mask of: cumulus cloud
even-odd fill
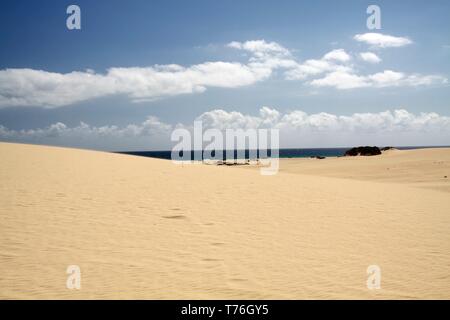
[[[256,115],[245,114],[241,112],[216,109],[201,114],[195,119],[202,121],[204,130],[211,128],[222,130],[229,129],[276,128],[280,129],[280,143],[282,147],[330,147],[366,144],[391,145],[450,145],[450,117],[431,112],[414,114],[404,109],[399,109],[373,113],[356,113],[349,115],[341,115],[323,112],[309,114],[301,110],[295,110],[285,113],[270,107],[262,107]],[[92,126],[82,122],[78,126],[70,127],[63,123],[58,122],[44,128],[21,130],[12,130],[0,125],[0,140],[6,141],[36,143],[114,150],[140,150],[161,149],[170,150],[173,146],[170,137],[172,130],[181,127],[192,130],[192,123],[178,124],[177,125],[165,123],[155,117],[149,117],[139,124],[130,124],[122,127],[113,125],[105,126]]]
[[[156,117],[150,116],[140,123],[121,126],[113,125],[93,126],[83,122],[72,127],[60,122],[55,123],[43,128],[39,128],[16,130],[12,130],[0,125],[0,141],[30,143],[87,148],[101,150],[142,150],[155,149],[160,150],[168,148],[170,141],[170,135],[175,126],[161,121]]]
[[[360,58],[364,61],[375,64],[381,62],[381,58],[378,57],[375,53],[369,52],[363,52],[359,54]]]
[[[234,49],[246,51],[250,55],[246,63],[218,61],[201,63],[187,67],[175,64],[163,65],[155,65],[148,67],[111,67],[104,73],[97,73],[91,70],[61,73],[30,69],[8,69],[0,70],[0,107],[31,106],[54,108],[69,105],[90,99],[114,95],[126,95],[134,102],[149,101],[175,95],[201,93],[210,88],[236,88],[251,85],[268,79],[278,70],[286,80],[305,80],[304,83],[316,86],[333,86],[346,89],[374,86],[382,87],[389,83],[393,85],[428,85],[443,80],[434,75],[402,75],[402,81],[385,81],[377,79],[387,75],[380,74],[365,76],[357,74],[354,65],[350,64],[352,57],[343,49],[336,49],[324,54],[321,58],[298,61],[288,49],[277,43],[263,40],[252,40],[243,42],[231,41],[227,46]],[[372,33],[360,35],[356,35],[355,39],[380,47],[399,46],[411,42],[407,39]],[[378,62],[379,58],[373,53],[368,52],[360,54],[363,61]],[[312,82],[307,79],[316,77]],[[336,84],[342,79],[344,83]]]
[[[333,87],[339,89],[348,89],[372,87],[378,88],[389,87],[410,86],[414,87],[415,86],[439,84],[444,84],[448,82],[447,78],[437,75],[423,75],[417,74],[407,75],[403,73],[390,70],[383,70],[385,71],[370,75],[362,76],[350,72],[342,71],[337,71],[329,73],[322,78],[316,79],[311,81],[310,84],[317,87]]]
[[[230,42],[227,46],[231,48],[248,51],[252,53],[258,57],[264,57],[264,55],[277,53],[281,55],[288,56],[291,54],[289,50],[279,44],[275,42],[267,42],[264,40],[252,40],[244,42],[238,42],[236,41]]]
[[[355,113],[350,116],[329,114],[324,112],[310,115],[301,111],[295,111],[285,115],[280,120],[279,127],[284,128],[313,128],[316,130],[330,130],[340,132],[369,132],[380,133],[388,131],[393,132],[440,130],[450,131],[450,117],[441,116],[434,112],[428,113],[413,114],[404,109],[398,109],[375,113]]]
[[[328,147],[362,145],[370,144],[377,145],[446,145],[450,143],[450,117],[440,115],[433,112],[415,114],[403,109],[390,110],[376,113],[356,113],[349,115],[341,115],[322,112],[309,114],[301,110],[296,110],[283,114],[274,108],[262,107],[257,115],[250,115],[234,111],[229,112],[221,109],[206,112],[197,118],[203,121],[204,128],[216,128],[222,130],[229,128],[278,128],[280,132],[280,143],[282,147]]]
[[[382,48],[393,47],[400,47],[412,44],[412,42],[409,38],[405,37],[399,37],[377,33],[367,33],[363,34],[356,34],[354,37],[355,41],[364,42],[374,47]]]
[[[208,87],[234,88],[252,84],[267,78],[270,74],[270,70],[259,68],[253,68],[239,63],[219,62],[207,62],[186,68],[178,65],[168,65],[143,68],[136,67],[132,68],[110,68],[106,74],[98,74],[91,71],[81,72],[75,72],[63,74],[31,69],[12,69],[0,70],[0,106],[38,106],[50,108],[63,106],[93,98],[116,94],[128,95],[134,101],[141,101],[150,100],[162,97],[182,94],[203,92]]]
[[[67,73],[60,73],[29,69],[10,69],[0,70],[0,107],[15,106],[36,106],[50,108],[65,106],[89,99],[111,95],[125,95],[135,102],[151,100],[174,95],[198,93],[204,92],[208,87],[231,88],[246,86],[269,78],[276,69],[287,69],[286,77],[292,79],[317,74],[337,68],[334,62],[344,62],[350,59],[349,55],[342,49],[332,51],[328,53],[320,60],[308,60],[302,64],[298,63],[292,56],[290,51],[276,42],[267,42],[263,39],[243,42],[230,42],[227,47],[248,51],[251,55],[247,63],[217,61],[213,62],[207,62],[187,67],[175,64],[146,67],[110,68],[103,74],[90,70]]]
[[[206,128],[212,128],[221,130],[230,129],[246,129],[262,127],[275,127],[279,121],[280,114],[277,110],[266,107],[262,107],[259,112],[259,116],[244,115],[241,112],[235,111],[228,112],[222,109],[218,109],[206,112],[200,115],[196,120],[202,121],[203,126]]]
[[[135,102],[151,100],[174,95],[198,93],[204,92],[208,87],[229,88],[235,88],[250,85],[269,78],[274,70],[278,68],[289,68],[296,65],[295,61],[291,59],[289,50],[274,42],[267,42],[263,40],[241,42],[230,42],[229,47],[250,52],[251,56],[247,64],[236,62],[225,62],[221,61],[207,62],[187,67],[175,64],[167,65],[156,65],[149,67],[131,67],[127,68],[113,67],[103,74],[91,70],[66,73],[60,73],[29,69],[10,69],[0,70],[0,107],[19,106],[36,106],[50,108],[59,107],[94,98],[119,94],[128,96]]]
[[[105,76],[96,74],[89,70],[85,72],[73,72],[65,74],[29,69],[8,69],[4,70],[0,70],[0,106],[60,106],[114,93],[115,89],[114,80]]]
[[[351,59],[350,55],[347,54],[344,49],[335,49],[324,55],[323,59],[326,60],[334,60],[342,62],[346,62],[350,60]]]
[[[322,74],[326,72],[337,71],[343,71],[350,72],[352,69],[352,67],[345,63],[351,60],[350,55],[346,53],[344,49],[337,49],[331,51],[327,53],[320,59],[311,59],[307,60],[302,63],[298,63],[294,66],[285,72],[285,78],[288,80],[300,80],[305,79],[312,76],[316,76]]]
[[[280,129],[281,145],[285,147],[324,147],[347,146],[357,144],[403,145],[450,144],[450,117],[437,114],[433,112],[414,114],[404,109],[374,113],[356,113],[349,115],[341,115],[322,112],[309,114],[301,110],[294,110],[283,114],[275,108],[267,107],[262,107],[257,115],[244,114],[237,111],[227,111],[220,109],[211,110],[200,115],[195,119],[202,121],[204,129],[213,128],[221,130],[229,129],[274,128]],[[43,128],[24,130],[12,130],[0,125],[0,139],[6,141],[27,142],[98,148],[105,149],[104,142],[109,143],[110,149],[122,150],[133,149],[148,150],[156,145],[160,149],[171,149],[170,135],[173,129],[178,127],[191,128],[193,123],[180,124],[176,125],[165,123],[155,117],[149,117],[140,124],[131,124],[121,127],[113,125],[107,126],[91,126],[83,122],[76,126],[70,127],[63,123],[59,122]]]
[[[318,87],[334,87],[338,89],[348,89],[359,88],[368,86],[365,77],[354,74],[349,72],[341,71],[336,71],[326,75],[324,78],[316,79],[311,81],[311,85]]]
[[[12,138],[19,139],[64,138],[66,137],[77,138],[87,137],[94,138],[109,137],[113,138],[136,137],[141,137],[157,135],[169,135],[173,127],[172,125],[162,122],[157,118],[150,115],[146,120],[139,124],[130,124],[124,127],[120,127],[113,125],[96,127],[98,126],[91,126],[83,122],[74,127],[69,127],[65,124],[60,122],[54,123],[47,127],[43,128],[23,130],[10,130],[5,127],[0,125],[0,138],[5,139]]]
[[[280,69],[289,69],[294,68],[299,64],[293,57],[291,51],[275,42],[267,42],[264,40],[251,40],[253,41],[239,42],[235,41],[228,44],[227,47],[245,51],[251,54],[247,66],[256,72],[269,76],[272,75],[273,71]]]

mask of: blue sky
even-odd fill
[[[101,149],[138,149],[171,148],[163,133],[139,139],[100,138],[88,134],[81,139],[77,137],[47,135],[19,134],[20,130],[46,130],[58,122],[69,128],[78,128],[81,121],[95,128],[116,126],[123,129],[131,124],[141,125],[150,116],[157,120],[155,127],[178,124],[191,125],[194,119],[203,115],[212,118],[221,115],[213,110],[224,110],[226,119],[210,121],[235,121],[236,117],[261,117],[261,107],[266,106],[279,113],[280,119],[300,110],[309,116],[322,113],[350,117],[357,113],[368,113],[374,116],[388,110],[405,110],[418,122],[429,121],[420,118],[420,113],[439,114],[439,133],[429,134],[422,144],[450,144],[447,134],[450,94],[448,79],[450,75],[450,1],[116,1],[17,1],[3,1],[0,14],[0,95],[0,123],[3,131],[2,140],[79,146]],[[183,82],[176,88],[167,89],[169,81],[144,90],[135,90],[133,81],[128,82],[130,68],[151,68],[157,65],[175,64],[184,68],[218,61],[240,64],[240,68],[230,82],[217,84],[217,80],[194,79],[193,89],[182,88]],[[270,53],[270,57],[297,63],[295,67],[273,67],[269,76],[255,75],[252,68],[253,80],[243,79],[239,72],[247,70],[258,51],[246,49],[249,40],[280,46]],[[334,65],[317,73],[290,79],[289,72],[309,60],[324,60],[324,54],[342,49],[350,60],[339,58],[325,59]],[[355,35],[374,33],[410,40],[410,44],[382,47],[354,39]],[[286,141],[286,146],[330,146],[366,142],[344,138],[334,141],[331,134],[320,139]],[[366,7],[375,3],[381,8],[382,30],[368,30],[366,26]],[[81,9],[81,30],[67,30],[66,25],[66,7],[76,3]],[[111,77],[108,73],[111,68],[123,68],[128,74],[119,74],[120,82],[129,89],[105,88]],[[55,89],[55,82],[49,82],[47,73],[52,73],[66,82],[71,97],[60,101],[67,91]],[[99,75],[99,80],[92,83],[94,93],[76,88],[88,74]],[[387,141],[398,135],[385,136],[375,130],[365,141],[392,144]],[[363,61],[360,53],[374,53],[381,61],[377,63]],[[422,134],[416,132],[398,143],[411,144]],[[63,76],[75,71],[84,73],[74,81]],[[5,73],[6,70],[32,70],[39,73],[20,72]],[[352,82],[346,88],[339,88],[342,79]],[[217,72],[208,70],[205,77],[218,77]],[[219,78],[225,78],[233,71],[223,70]],[[145,77],[141,70],[131,76]],[[229,46],[234,41],[242,46]],[[306,118],[310,128],[313,120]],[[399,121],[390,119],[391,125]]]

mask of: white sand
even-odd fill
[[[0,143],[0,298],[121,298],[176,299],[180,298],[235,299],[384,298],[450,298],[450,213],[449,180],[450,149],[399,151],[371,158],[314,160],[310,159],[282,160],[280,174],[273,176],[260,176],[259,171],[235,167],[198,165],[177,166],[168,161],[100,152],[49,147]],[[381,290],[368,290],[366,268],[373,264],[379,265],[382,273]],[[67,265],[79,265],[81,269],[81,290],[66,289]]]

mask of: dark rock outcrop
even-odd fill
[[[358,147],[352,148],[346,151],[344,155],[347,156],[359,156],[357,155],[363,156],[381,155],[381,150],[377,147],[376,146],[372,147],[368,146],[362,146]]]
[[[386,151],[395,149],[396,148],[389,146],[387,146],[380,149],[382,151]]]

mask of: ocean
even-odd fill
[[[298,158],[321,157],[334,157],[343,156],[345,152],[351,148],[285,148],[283,149],[279,149],[279,158]],[[140,156],[164,159],[171,159],[171,153],[170,149],[165,151],[120,151],[116,153],[119,153]],[[407,146],[405,147],[394,147],[397,149],[404,150],[426,148],[438,148],[444,146]],[[200,151],[191,151],[191,159],[194,159],[194,154],[195,152],[199,159],[203,159]],[[249,157],[249,150],[245,150],[245,158],[248,159]],[[237,150],[234,150],[234,159],[238,158],[237,154]],[[223,154],[223,160],[227,159],[226,151]],[[269,157],[271,152],[268,152]]]

